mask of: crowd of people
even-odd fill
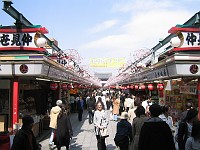
[[[82,121],[83,110],[87,108],[89,119],[88,118],[89,124],[94,124],[94,131],[97,141],[97,150],[106,150],[106,136],[102,135],[101,131],[107,129],[109,121],[116,121],[116,133],[114,139],[115,144],[121,150],[175,150],[175,144],[177,141],[179,150],[200,150],[200,122],[198,119],[198,113],[197,109],[193,107],[191,103],[186,103],[186,111],[183,112],[177,127],[177,133],[174,129],[174,123],[170,113],[170,106],[166,105],[162,106],[152,102],[150,95],[146,99],[142,99],[128,93],[124,93],[116,92],[111,93],[104,91],[88,92],[84,99],[81,95],[76,96],[71,94],[70,98],[70,107],[66,107],[61,100],[57,100],[56,105],[50,110],[50,122],[51,134],[49,140],[49,145],[50,149],[55,144],[58,150],[63,146],[69,149],[70,140],[73,136],[73,132],[69,116],[70,113],[77,113],[78,121]],[[31,130],[33,121],[29,115],[22,118],[23,124],[22,128],[17,133],[13,142],[12,150],[17,150],[30,149],[37,150],[42,147],[37,143]],[[24,139],[22,141],[18,139]],[[20,145],[20,148],[16,148]]]

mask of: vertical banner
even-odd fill
[[[13,95],[12,99],[13,103],[13,119],[12,117],[13,121],[12,119],[13,127],[14,129],[14,125],[18,123],[19,117],[18,118],[19,112],[19,93],[18,92],[19,88],[19,84],[18,79],[15,79],[13,82]]]

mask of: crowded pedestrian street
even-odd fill
[[[97,142],[96,137],[94,131],[94,126],[93,124],[89,124],[88,118],[88,114],[87,110],[84,110],[83,114],[83,118],[81,122],[78,121],[78,117],[77,113],[74,113],[70,114],[70,118],[73,130],[73,134],[74,132],[72,139],[70,143],[70,150],[97,150]],[[109,133],[109,137],[107,138],[106,139],[107,150],[113,150],[117,149],[114,142],[114,138],[116,131],[116,126],[117,122],[113,121],[109,121],[108,129]],[[40,140],[40,144],[42,145],[42,150],[48,150],[49,148],[49,144],[50,130],[46,131],[45,131],[42,136],[37,139]],[[62,147],[61,150],[64,150],[65,148],[66,147]],[[52,149],[56,149],[56,145],[55,147]]]
[[[200,28],[200,13],[197,0],[182,0],[178,1],[170,0],[159,1],[155,0],[111,0],[107,1],[103,0],[95,1],[88,0],[80,1],[71,1],[61,0],[57,1],[41,0],[28,1],[12,0],[1,0],[0,5],[0,62],[0,150],[200,150]]]

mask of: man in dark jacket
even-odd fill
[[[41,145],[37,143],[36,139],[31,129],[32,129],[34,122],[33,118],[31,116],[27,115],[22,118],[22,124],[23,122],[22,128],[18,131],[17,132],[14,138],[13,143],[11,150],[39,150],[41,149]]]
[[[84,101],[81,96],[80,98],[77,102],[78,118],[79,119],[77,120],[82,121],[82,117],[84,106]]]
[[[157,104],[152,104],[149,109],[151,116],[151,118],[145,122],[144,123],[141,129],[139,141],[139,150],[175,150],[175,145],[173,139],[172,133],[170,128],[168,125],[168,124],[158,117],[161,113],[161,107]]]
[[[122,112],[121,116],[120,117],[120,122],[117,123],[117,131],[114,139],[116,146],[119,146],[120,148],[120,150],[128,150],[129,148],[129,144],[131,143],[132,139],[132,128],[131,124],[127,121],[128,117],[128,113],[126,112]]]
[[[93,119],[95,108],[95,99],[94,99],[90,96],[89,98],[88,96],[87,102],[87,106],[89,117],[89,124],[92,124],[93,123]]]

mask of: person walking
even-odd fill
[[[135,102],[134,101],[129,93],[128,93],[126,98],[125,99],[124,105],[126,113],[127,112],[128,112],[129,109],[131,104]]]
[[[125,99],[125,95],[126,94],[122,93],[120,95],[120,107],[119,112],[120,116],[121,114],[124,110],[124,105]]]
[[[51,150],[54,144],[53,142],[54,136],[54,130],[57,129],[57,117],[61,110],[62,102],[62,100],[57,100],[56,103],[57,106],[53,107],[52,108],[50,112],[50,122],[49,126],[51,129],[51,133],[49,141],[49,147]]]
[[[181,122],[180,122],[178,130],[178,142],[179,150],[185,150],[185,144],[188,138],[191,137],[192,127],[194,121],[198,120],[197,118],[198,112],[197,110],[193,108],[193,109],[188,110],[188,112],[186,118]]]
[[[75,98],[73,94],[71,94],[70,97],[70,103],[71,109],[71,113],[75,112]]]
[[[137,106],[137,109],[135,110],[136,118],[133,119],[132,124],[132,132],[133,140],[131,142],[130,150],[138,150],[138,146],[140,133],[142,127],[145,121],[147,121],[149,119],[145,114],[145,110],[143,106]]]
[[[111,102],[110,95],[109,93],[106,93],[105,100],[106,100],[107,110],[110,110],[111,106]]]
[[[152,104],[149,108],[151,118],[144,122],[143,126],[142,126],[139,139],[138,150],[175,150],[175,146],[171,130],[167,123],[158,117],[161,113],[162,112],[161,107],[157,104]]]
[[[128,113],[128,120],[132,125],[133,120],[136,116],[135,111],[137,107],[138,106],[136,106],[132,103],[129,108]]]
[[[96,110],[94,114],[94,121],[93,119],[94,126],[97,142],[97,146],[98,150],[106,150],[106,146],[105,139],[106,138],[100,137],[100,129],[103,129],[108,127],[108,117],[106,112],[104,106],[103,102],[100,100],[96,102]]]
[[[192,130],[191,137],[188,138],[185,145],[185,150],[200,150],[200,121],[194,121],[193,124]]]
[[[23,124],[21,129],[17,131],[13,140],[13,144],[12,145],[11,150],[39,150],[41,149],[41,145],[37,143],[36,139],[32,131],[32,126],[33,128],[34,121],[32,117],[28,115],[27,115],[22,118],[22,122]]]
[[[142,105],[145,109],[146,115],[149,116],[150,116],[149,107],[153,104],[152,101],[151,96],[148,96],[147,100],[144,100],[142,103]]]
[[[70,119],[68,115],[68,113],[65,107],[63,105],[57,119],[57,125],[56,136],[55,143],[58,150],[60,150],[62,146],[65,146],[66,148],[66,150],[69,150],[70,139],[72,138],[73,134],[73,132]]]
[[[181,113],[180,121],[183,121],[186,117],[189,110],[193,108],[192,103],[188,102],[187,104],[186,102],[185,108],[186,106],[186,110]]]
[[[112,112],[113,116],[113,120],[116,121],[118,120],[119,111],[120,107],[120,99],[117,94],[116,98],[114,95],[113,100],[113,108]]]
[[[80,95],[80,98],[77,102],[77,106],[78,116],[78,120],[81,121],[82,121],[82,117],[84,106],[84,101]]]
[[[161,107],[162,109],[162,113],[163,114],[159,115],[159,119],[160,118],[168,124],[172,132],[175,132],[173,128],[173,120],[171,116],[169,115],[170,109],[171,108],[167,105]]]
[[[91,97],[89,97],[87,101],[87,107],[89,118],[89,124],[92,124],[93,123],[93,119],[95,108],[95,99],[94,99]]]
[[[132,129],[131,125],[128,121],[127,118],[128,120],[128,113],[126,112],[122,112],[121,117],[120,115],[120,120],[117,124],[117,129],[116,134],[114,139],[116,146],[117,146],[121,149],[119,150],[127,150],[129,149],[129,145],[132,140]]]

